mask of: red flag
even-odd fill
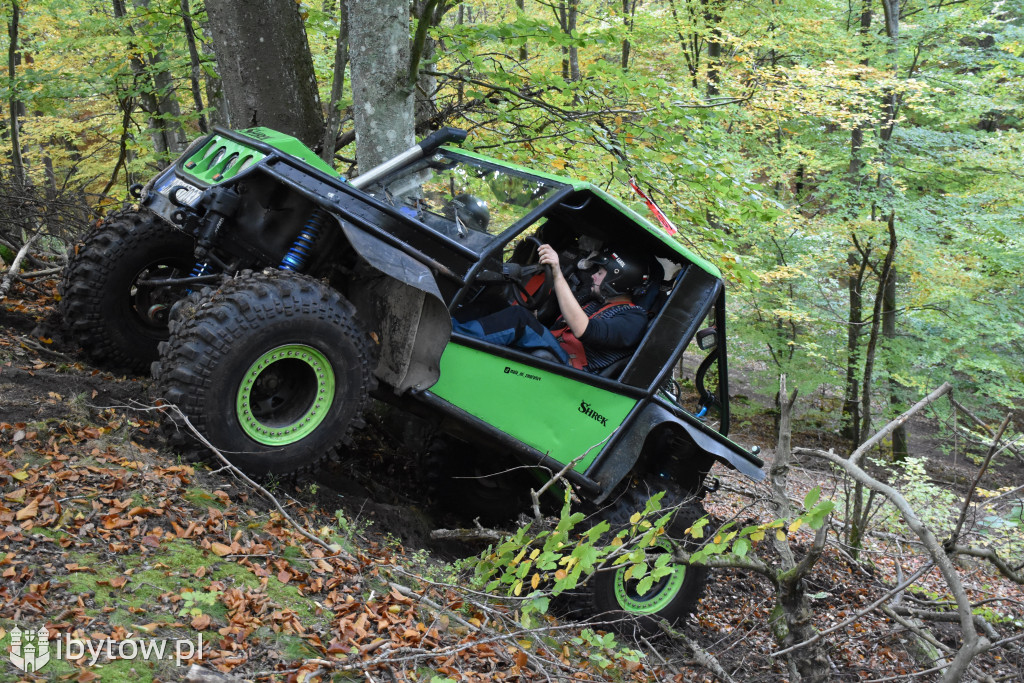
[[[657,204],[641,189],[632,177],[629,184],[635,192],[642,198],[650,210],[669,235],[674,236],[678,231]]]

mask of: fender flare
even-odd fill
[[[425,265],[404,252],[335,215],[348,242],[369,267],[385,276],[385,282],[368,283],[354,282],[351,298],[362,318],[371,325],[378,348],[378,365],[374,375],[400,393],[411,388],[426,389],[435,384],[440,375],[440,358],[451,336],[451,318],[432,271]]]
[[[688,414],[678,415],[656,402],[650,402],[639,411],[630,422],[625,432],[613,447],[614,451],[609,457],[602,457],[600,461],[587,475],[600,484],[601,490],[595,502],[600,504],[610,496],[620,482],[631,473],[639,460],[648,435],[657,427],[669,424],[686,433],[700,449],[728,467],[736,470],[756,481],[762,481],[766,476],[762,469],[764,462],[742,447],[704,425]]]

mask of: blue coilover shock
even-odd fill
[[[279,266],[281,270],[300,271],[304,268],[314,249],[316,243],[324,227],[325,213],[322,209],[316,207],[310,215],[301,231],[295,240]]]
[[[195,265],[189,276],[190,277],[199,277],[211,273],[212,269],[208,261],[198,261]],[[186,288],[186,293],[191,294],[193,290],[190,288]]]

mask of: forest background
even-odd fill
[[[1021,251],[1024,180],[1020,168],[1024,98],[1024,4],[1018,0],[872,2],[686,0],[517,2],[422,0],[410,9],[417,136],[444,124],[470,129],[468,146],[502,158],[592,181],[629,200],[632,177],[682,229],[678,239],[724,267],[730,285],[732,357],[769,396],[781,371],[800,389],[812,418],[844,431],[854,444],[943,380],[952,380],[959,396],[979,408],[998,410],[1020,399],[1024,345]],[[96,215],[122,202],[131,184],[146,181],[210,125],[228,123],[206,8],[193,0],[6,0],[8,75],[0,83],[8,110],[0,134],[5,141],[2,173],[62,198],[78,194]],[[348,9],[328,1],[297,3],[323,108],[315,131],[332,131],[327,140],[304,138],[350,174],[355,166],[351,78],[346,78]],[[251,74],[273,56],[256,50],[250,58]]]
[[[54,208],[60,217],[43,232],[4,230],[0,254],[8,264],[29,238],[50,254],[68,246],[104,213],[123,204],[133,184],[145,182],[211,126],[273,125],[299,136],[348,176],[369,165],[355,143],[363,104],[356,73],[369,62],[392,67],[392,80],[383,90],[411,98],[416,137],[445,124],[470,130],[466,146],[514,162],[591,181],[630,201],[630,180],[648,191],[680,229],[678,240],[723,267],[729,286],[730,363],[751,393],[774,396],[781,373],[801,394],[799,424],[841,434],[852,450],[931,390],[948,380],[958,400],[990,424],[1020,404],[1024,371],[1021,132],[1024,121],[1024,2],[887,0],[854,2],[689,0],[589,2],[585,0],[451,3],[441,0],[395,3],[398,33],[409,54],[360,53],[369,10],[389,3],[257,0],[109,0],[5,0],[7,74],[0,82],[7,115],[0,121],[1,169],[6,216],[22,215],[25,205]],[[262,70],[297,69],[253,39],[234,77],[217,64],[218,30],[247,41],[238,13],[247,8],[298,17],[296,34],[270,19],[276,37],[308,52],[315,109],[301,108],[290,83],[265,96],[253,118],[238,119],[239,94],[229,88]],[[898,428],[882,447],[897,459],[915,450]]]

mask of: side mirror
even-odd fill
[[[696,335],[697,344],[700,349],[705,351],[714,349],[717,345],[717,330],[713,327],[699,331]]]

